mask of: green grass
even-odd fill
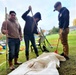
[[[4,53],[0,55],[0,75],[6,75],[6,51],[5,50],[1,50],[0,52],[4,52]],[[1,64],[2,64],[2,65],[1,66]]]
[[[0,55],[0,64],[5,61],[6,61],[6,51],[5,50],[1,50],[0,52],[4,52],[4,53]]]
[[[58,68],[60,75],[76,75],[76,31],[72,32],[71,31],[68,37],[69,49],[69,54],[70,60],[66,61],[67,62],[63,62],[62,61],[61,66],[59,70]],[[56,45],[57,44],[56,40],[57,42],[58,37],[57,33],[56,35],[53,35],[46,37],[50,39],[48,40],[50,40],[52,44]],[[62,51],[62,47],[61,42],[59,45],[58,52],[61,53]],[[53,50],[52,48],[52,51],[57,48],[55,46]],[[54,41],[53,42],[53,40],[54,40]]]
[[[61,66],[59,70],[58,68],[60,75],[76,75],[76,31],[72,31],[74,32],[70,32],[68,39],[69,47],[69,54],[70,60],[64,61],[66,62],[61,62]],[[47,45],[47,49],[48,47],[49,51],[54,52],[56,49],[57,42],[59,35],[58,34],[54,34],[46,37],[49,41],[53,47],[54,48],[50,48],[48,44]],[[5,63],[1,66],[0,67],[0,75],[6,75],[6,71],[9,73],[11,72],[8,67],[7,70],[6,69],[6,65],[5,67],[6,63]],[[25,51],[23,50],[24,51],[20,51],[19,57],[19,61],[23,62],[27,61],[25,59]],[[5,61],[5,54],[1,55],[0,56],[0,64]],[[62,53],[62,46],[60,41],[58,51],[59,54]],[[34,52],[31,52],[30,55],[30,59],[35,58],[36,57]],[[42,54],[41,50],[39,50],[39,54]],[[22,45],[24,45],[23,41],[21,44]],[[17,67],[16,65],[15,67]],[[4,51],[4,50],[3,49],[3,51]],[[8,65],[7,64],[7,66],[8,66]]]

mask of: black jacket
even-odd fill
[[[38,31],[37,31],[37,25],[35,24],[33,17],[27,16],[27,14],[30,12],[30,10],[27,11],[22,16],[23,19],[24,19],[24,21],[26,21],[26,23],[25,23],[25,27],[24,27],[24,35],[30,35],[30,34],[34,34],[35,33],[35,34],[38,34]],[[33,30],[32,30],[33,27]],[[33,25],[34,24],[34,25]],[[34,27],[33,26],[34,26]]]
[[[65,29],[69,27],[69,10],[66,8],[65,7],[61,8],[61,10],[59,12],[58,18],[59,22],[59,28]]]

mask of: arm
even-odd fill
[[[27,10],[22,16],[22,17],[26,22],[27,16],[27,15],[30,11],[31,10]]]
[[[4,34],[4,35],[8,33],[8,32],[6,28],[7,22],[5,20],[2,25],[1,30],[2,34]]]
[[[30,5],[29,8],[22,16],[22,17],[26,22],[27,16],[27,15],[32,9],[32,7]]]
[[[64,13],[63,17],[64,19],[63,30],[67,29],[65,28],[68,27],[69,23],[69,11],[67,9]]]

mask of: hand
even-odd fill
[[[38,32],[38,36],[39,35],[42,33]]]
[[[8,30],[3,30],[4,35],[5,34],[8,34]]]
[[[22,41],[22,37],[20,37],[20,41]]]
[[[33,7],[29,6],[29,10],[32,10],[32,8]]]

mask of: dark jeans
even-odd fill
[[[26,47],[25,54],[26,52],[26,57],[29,57],[29,41],[31,41],[33,47],[35,52],[36,56],[38,56],[38,51],[35,43],[35,39],[33,34],[29,35],[24,35],[25,47]]]
[[[18,39],[12,38],[8,38],[8,42],[9,52],[9,59],[11,62],[13,58],[18,58],[19,51],[20,45],[20,40]]]

